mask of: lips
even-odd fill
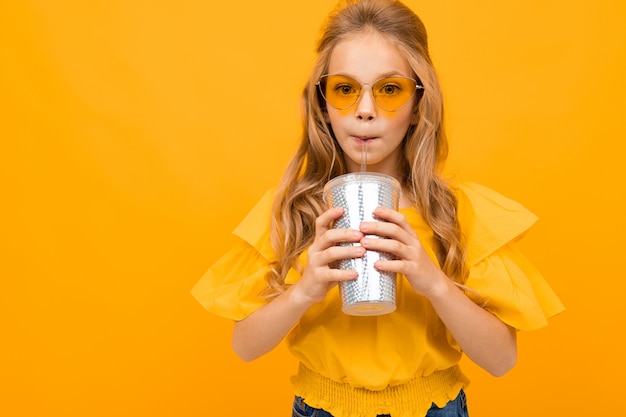
[[[365,136],[353,136],[354,139],[359,142],[366,142],[375,139],[375,137]]]

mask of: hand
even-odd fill
[[[339,243],[358,243],[364,236],[360,231],[349,229],[334,229],[330,226],[332,221],[341,217],[345,211],[341,208],[331,208],[317,218],[315,224],[315,238],[313,244],[309,247],[305,269],[299,281],[294,285],[293,290],[298,295],[300,300],[312,304],[322,301],[326,296],[327,292],[340,281],[347,281],[355,279],[358,275],[355,270],[342,270],[331,268],[331,264],[342,259],[359,258],[365,255],[365,248],[358,246],[338,246]]]
[[[404,274],[414,290],[427,298],[442,321],[465,354],[472,360],[484,369],[496,376],[500,376],[509,371],[516,362],[517,352],[515,331],[497,317],[470,300],[441,270],[425,251],[418,237],[402,214],[388,208],[378,207],[375,211],[375,216],[386,221],[380,222],[363,222],[360,226],[361,232],[388,238],[389,239],[369,238],[361,238],[361,244],[368,249],[387,252],[395,256],[396,260],[380,260],[375,263],[376,269]]]
[[[375,268],[382,271],[389,271],[404,274],[415,292],[428,297],[432,294],[446,276],[437,265],[433,262],[424,249],[416,233],[410,226],[404,215],[397,211],[383,207],[377,207],[373,215],[385,221],[375,222],[363,222],[360,226],[361,232],[365,235],[375,235],[388,238],[387,239],[371,238],[364,238],[360,241],[362,246],[370,250],[386,252],[392,254],[397,259],[391,260],[380,260],[375,263]]]

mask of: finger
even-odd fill
[[[354,243],[358,242],[363,237],[363,233],[361,231],[352,229],[329,229],[320,237],[320,241],[326,242],[328,246],[344,243]]]
[[[346,259],[351,259],[362,258],[365,254],[366,250],[367,249],[360,245],[349,245],[345,246],[333,246],[324,251],[319,254],[321,264],[329,265],[335,262]]]
[[[377,270],[387,272],[393,272],[407,276],[411,271],[408,263],[400,260],[377,260],[374,265]]]
[[[337,269],[329,269],[327,276],[330,282],[349,281],[353,280],[358,278],[358,271],[351,269],[347,270]]]
[[[412,248],[394,239],[390,239],[374,237],[364,237],[360,242],[362,246],[369,250],[388,253],[393,255],[399,259],[411,259],[413,254]]]
[[[363,257],[365,255],[366,249],[358,243],[354,245],[331,245],[322,250],[316,251],[313,253],[309,252],[309,258],[308,263],[314,266],[322,266],[326,267],[338,261],[345,259],[351,259]]]
[[[391,223],[396,224],[406,231],[412,230],[405,216],[400,212],[390,208],[382,206],[378,206],[374,211],[374,217],[378,219],[386,221]]]
[[[337,219],[341,217],[344,213],[344,209],[340,207],[335,207],[329,209],[323,213],[317,218],[315,222],[316,230],[316,238],[320,237],[324,233],[330,229],[332,221]]]
[[[416,233],[412,228],[403,214],[391,209],[383,207],[377,207],[374,213],[376,218],[380,219],[382,221],[366,222],[361,223],[360,230],[365,234],[370,234],[388,237],[396,239],[406,244],[409,244],[411,240],[417,237]]]
[[[360,231],[365,235],[373,235],[393,239],[408,245],[415,237],[415,233],[410,233],[398,225],[383,221],[379,221],[377,222],[364,222],[360,224]]]

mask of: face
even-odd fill
[[[354,36],[339,43],[332,52],[329,63],[328,73],[345,75],[354,79],[360,84],[365,84],[357,101],[347,109],[340,110],[327,104],[328,118],[338,142],[345,155],[348,171],[353,172],[361,170],[362,151],[366,146],[367,154],[367,170],[399,177],[398,164],[401,158],[401,144],[410,125],[414,120],[414,96],[400,109],[392,112],[384,110],[375,102],[370,85],[382,78],[392,76],[412,77],[412,72],[408,62],[391,42],[376,31]]]

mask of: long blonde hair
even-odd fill
[[[336,45],[351,36],[366,31],[376,31],[389,39],[407,59],[415,75],[424,87],[422,95],[416,102],[417,123],[409,128],[403,143],[403,158],[400,169],[404,176],[400,179],[404,190],[409,190],[408,198],[434,231],[437,257],[444,273],[458,284],[463,284],[466,278],[465,249],[456,213],[457,199],[441,176],[441,169],[449,150],[443,126],[443,99],[439,81],[429,56],[426,30],[419,18],[401,2],[392,0],[347,0],[328,19],[317,49],[318,56],[303,93],[303,132],[300,144],[279,185],[273,209],[270,237],[276,257],[267,276],[267,296],[272,297],[285,290],[285,276],[291,267],[301,273],[303,268],[297,258],[312,243],[315,233],[315,220],[326,208],[322,199],[323,188],[328,179],[347,173],[343,153],[324,118],[325,104],[316,87],[316,82],[326,73],[330,57]]]

